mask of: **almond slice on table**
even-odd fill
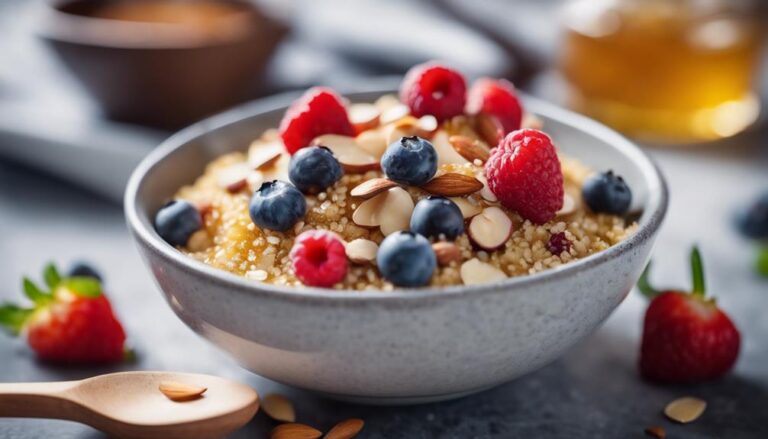
[[[461,211],[464,219],[469,219],[482,212],[483,208],[479,204],[473,203],[468,199],[464,197],[450,197],[448,198],[457,205]]]
[[[693,397],[682,397],[671,402],[665,407],[664,412],[667,417],[672,420],[683,424],[692,422],[699,418],[704,412],[707,405],[706,401]]]
[[[271,142],[256,141],[250,144],[248,155],[248,162],[251,167],[256,170],[267,167],[275,163],[285,151],[283,143],[280,140],[270,141]]]
[[[460,276],[464,285],[474,285],[499,281],[507,278],[506,274],[497,268],[476,258],[473,258],[463,263],[460,268]]]
[[[498,201],[498,199],[494,193],[490,189],[485,175],[481,172],[476,175],[476,177],[484,186],[480,191],[481,197],[487,201],[494,203]]]
[[[472,194],[480,190],[484,187],[482,182],[472,176],[456,173],[445,173],[434,178],[419,188],[435,195],[448,196],[463,196]]]
[[[408,230],[411,216],[414,206],[413,200],[408,192],[402,188],[398,187],[393,187],[381,193],[374,197],[362,202],[353,213],[352,219],[354,223],[360,226],[369,227],[379,226],[384,235],[388,235],[396,231],[403,230]]]
[[[363,103],[359,103],[350,105],[347,111],[350,122],[354,125],[356,132],[360,132],[374,128],[379,125],[379,118],[381,113],[380,109],[373,104]]]
[[[351,196],[367,199],[371,198],[393,187],[397,186],[397,183],[385,178],[374,178],[361,183],[350,191]]]
[[[438,130],[431,141],[435,149],[438,156],[438,166],[450,164],[465,164],[469,162],[456,151],[450,142],[448,133],[443,130]]]
[[[195,399],[201,396],[207,389],[206,387],[202,387],[196,386],[174,381],[162,381],[159,385],[159,389],[165,396],[174,401],[182,401]]]
[[[355,264],[365,264],[374,262],[378,251],[378,246],[375,242],[365,239],[355,239],[346,244],[345,248],[348,259]]]
[[[387,137],[383,129],[373,129],[371,130],[363,131],[355,137],[355,141],[359,147],[375,157],[381,158],[388,146]]]
[[[236,193],[247,187],[248,183],[248,177],[253,171],[251,167],[248,163],[236,163],[220,170],[217,174],[217,184],[231,193]]]
[[[478,159],[483,162],[487,161],[490,155],[489,150],[479,142],[466,136],[457,135],[449,136],[449,142],[458,153],[468,161],[473,162]]]
[[[276,427],[270,432],[270,439],[317,439],[322,436],[322,432],[312,427],[303,424],[293,423],[286,423],[288,424],[283,424]]]
[[[357,144],[354,137],[332,134],[328,134],[317,137],[310,144],[324,146],[330,149],[345,171],[352,173],[362,173],[380,168],[379,159],[363,149]]]
[[[277,394],[268,394],[261,400],[261,406],[264,412],[271,418],[277,421],[290,423],[295,421],[295,411],[291,402],[284,396]]]
[[[338,423],[324,436],[324,439],[351,439],[357,435],[364,427],[364,421],[356,418],[351,418]]]
[[[474,244],[483,249],[489,251],[495,250],[503,246],[509,238],[513,230],[513,224],[510,218],[499,207],[487,207],[480,214],[473,217],[467,229],[467,233]]]
[[[460,250],[456,244],[449,242],[437,242],[432,245],[433,250],[436,256],[438,264],[442,266],[446,266],[455,261],[457,262],[461,260],[461,254]]]

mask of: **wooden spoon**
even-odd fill
[[[14,383],[0,384],[0,417],[26,417],[63,419],[87,424],[116,438],[167,439],[186,439],[222,437],[245,424],[254,416],[259,406],[258,396],[254,390],[244,384],[209,375],[165,372],[125,372],[98,376],[80,381],[33,383]],[[160,383],[170,381],[208,388],[199,398],[180,402],[172,401],[159,390]]]

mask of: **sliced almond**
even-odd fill
[[[543,128],[544,124],[543,120],[531,113],[525,112],[522,118],[521,124],[521,128],[531,129],[535,129],[539,130]]]
[[[231,193],[236,193],[247,187],[248,184],[247,179],[252,170],[248,163],[236,163],[220,170],[217,174],[217,184]]]
[[[390,94],[380,96],[374,103],[374,107],[375,106],[382,112],[387,110],[393,107],[401,104],[399,99],[397,96]]]
[[[705,411],[707,404],[705,400],[693,397],[682,397],[670,402],[665,408],[664,412],[667,417],[672,420],[683,424],[692,422],[699,418]]]
[[[503,246],[509,238],[513,230],[513,224],[510,218],[499,207],[487,207],[479,214],[471,219],[467,232],[473,243],[482,249],[490,251],[495,250]]]
[[[380,119],[380,123],[383,125],[395,122],[409,115],[411,110],[407,106],[403,104],[398,102],[397,104],[393,105],[386,109],[381,112]]]
[[[648,435],[654,437],[658,439],[665,439],[666,437],[666,432],[662,427],[658,426],[651,426],[646,428],[645,427],[644,432]]]
[[[499,281],[507,278],[506,274],[497,268],[476,258],[473,258],[463,263],[460,268],[460,276],[464,285],[474,285]]]
[[[356,436],[364,427],[364,420],[353,418],[341,422],[336,425],[325,435],[324,439],[350,439]]]
[[[289,181],[288,173],[290,161],[290,154],[281,154],[271,166],[262,166],[259,171],[262,175],[264,181],[278,180]]]
[[[375,157],[380,158],[384,153],[388,145],[386,136],[382,129],[375,129],[362,132],[355,139],[358,146]]]
[[[276,427],[270,432],[270,439],[317,439],[322,436],[322,432],[312,427],[303,424],[293,423],[286,423],[288,424],[283,424]]]
[[[424,115],[418,119],[418,130],[417,134],[421,137],[426,138],[432,138],[435,133],[439,128],[439,124],[437,120],[434,116],[430,115]]]
[[[385,178],[373,178],[362,183],[351,190],[349,195],[366,199],[371,198],[393,187],[397,186],[397,183]]]
[[[346,255],[351,262],[358,264],[367,264],[375,261],[378,250],[378,246],[375,242],[365,239],[356,239],[346,244]]]
[[[476,178],[484,185],[480,192],[481,197],[487,201],[494,203],[498,201],[498,199],[494,193],[490,189],[488,185],[486,177],[483,173],[477,173]]]
[[[435,195],[448,196],[462,196],[469,195],[483,189],[483,183],[471,176],[457,173],[445,173],[434,178],[419,188]]]
[[[268,394],[261,400],[261,406],[265,413],[271,418],[277,421],[290,423],[295,421],[295,411],[291,402],[285,397],[279,394]]]
[[[392,126],[385,128],[386,137],[385,137],[387,145],[389,145],[395,142],[400,140],[402,137],[406,137],[414,135],[413,130]]]
[[[193,233],[189,238],[186,245],[187,249],[192,252],[200,252],[205,250],[209,248],[214,244],[207,230],[204,228]]]
[[[448,242],[437,242],[432,245],[433,250],[436,256],[438,264],[442,266],[446,266],[455,261],[457,262],[461,260],[461,254],[460,250],[456,244]]]
[[[487,148],[479,142],[466,136],[456,135],[449,137],[449,142],[458,153],[467,160],[471,162],[478,160],[484,162],[488,160],[490,154]]]
[[[563,205],[561,209],[556,212],[556,216],[563,216],[568,215],[572,213],[576,210],[576,203],[573,197],[566,192],[564,192]]]
[[[361,132],[372,129],[379,125],[379,119],[381,112],[379,108],[372,104],[363,103],[349,105],[347,112],[350,121],[354,126],[357,132]]]
[[[316,137],[311,143],[314,145],[320,145],[329,148],[346,172],[355,173],[362,173],[379,168],[379,159],[363,149],[357,144],[354,137],[331,134]]]
[[[465,164],[469,162],[455,150],[449,141],[449,135],[443,130],[438,130],[431,141],[435,149],[438,156],[438,166],[450,164]]]
[[[268,142],[258,141],[252,143],[248,152],[248,162],[251,167],[256,170],[267,167],[274,164],[281,155],[285,153],[285,148],[281,140],[278,140]]]
[[[159,385],[159,389],[165,396],[174,401],[184,401],[198,398],[208,389],[205,387],[201,387],[174,381],[162,381]]]
[[[355,224],[366,227],[372,227],[379,226],[384,235],[388,235],[396,231],[403,230],[407,230],[409,226],[411,214],[414,208],[414,203],[409,193],[405,190],[399,187],[394,187],[387,190],[370,199],[363,201],[353,213],[352,219]]]
[[[261,171],[253,171],[249,173],[246,179],[249,187],[252,192],[253,192],[259,189],[261,185],[265,180],[264,175]]]
[[[450,197],[449,199],[457,205],[461,211],[464,219],[469,219],[482,212],[483,208],[478,204],[471,202],[468,198],[462,197]]]
[[[503,127],[496,117],[484,113],[476,114],[473,119],[474,129],[487,144],[492,148],[497,146],[504,136],[504,131]]]

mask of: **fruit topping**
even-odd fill
[[[469,195],[481,190],[484,186],[482,182],[472,176],[456,173],[447,173],[438,176],[432,179],[429,182],[419,187],[430,194],[452,197]]]
[[[474,82],[468,93],[467,104],[466,108],[469,114],[485,113],[496,118],[500,123],[503,128],[505,134],[520,129],[523,116],[523,110],[513,84],[506,80],[502,79],[481,78]]]
[[[366,227],[374,227],[379,226],[383,235],[388,235],[394,232],[408,229],[410,220],[414,207],[413,200],[410,195],[405,189],[398,187],[394,187],[369,199],[362,202],[353,213],[352,219],[355,224]]]
[[[514,210],[524,218],[536,224],[543,224],[555,217],[556,212],[562,208],[564,194],[563,179],[561,167],[556,151],[550,138],[540,131],[527,129],[513,132],[507,135],[497,148],[493,149],[490,157],[484,166],[489,188],[506,208]]]
[[[560,256],[564,252],[569,252],[571,248],[571,242],[566,236],[564,232],[552,233],[547,244],[547,248],[551,254]]]
[[[502,271],[490,264],[483,262],[476,258],[473,258],[463,263],[460,268],[460,276],[464,285],[474,285],[499,281],[507,278],[506,274]]]
[[[738,356],[740,345],[740,333],[727,315],[719,309],[714,299],[706,297],[703,268],[699,251],[695,246],[690,253],[693,282],[693,292],[686,292],[675,290],[657,291],[648,282],[650,263],[638,283],[639,290],[652,299],[645,315],[640,358],[640,370],[642,375],[649,380],[679,384],[694,383],[715,379],[727,373],[733,366]]]
[[[273,181],[264,182],[258,190],[253,193],[249,205],[249,213],[252,220],[260,228],[278,231],[287,231],[306,214],[306,201],[302,193],[295,187],[289,183],[278,180]]]
[[[631,190],[622,177],[614,174],[611,170],[593,175],[586,180],[582,187],[582,196],[585,202],[593,212],[600,213],[606,213],[618,215],[622,215],[626,213],[631,205],[632,195]]]
[[[315,194],[321,192],[335,183],[342,177],[343,171],[339,163],[334,156],[330,149],[320,146],[311,146],[297,151],[291,158],[289,166],[289,179],[301,192],[309,194]]]
[[[414,208],[410,221],[410,230],[429,238],[453,240],[464,232],[464,219],[459,207],[447,198],[436,196],[430,196],[419,201]]]
[[[372,170],[376,170],[380,167],[378,158],[361,147],[353,137],[338,135],[324,135],[313,139],[312,145],[324,146],[330,150],[346,172],[353,173],[363,173]]]
[[[90,273],[83,276],[62,277],[52,264],[46,267],[43,275],[48,290],[41,289],[26,277],[23,282],[24,293],[33,303],[32,308],[24,308],[11,304],[0,305],[0,326],[5,326],[13,335],[24,334],[28,344],[40,359],[60,363],[95,364],[117,362],[123,360],[125,353],[124,348],[125,332],[113,312],[110,304],[103,292],[99,280]]]
[[[193,204],[183,200],[172,200],[159,209],[155,217],[154,225],[157,232],[165,241],[174,246],[185,246],[193,233],[201,229],[203,225],[200,213]]]
[[[461,74],[452,69],[432,63],[427,63],[413,66],[405,76],[400,88],[400,98],[410,109],[412,115],[419,117],[426,115],[432,115],[440,122],[463,113],[466,100],[466,82]]]
[[[756,199],[751,206],[740,213],[737,219],[740,230],[746,236],[753,239],[757,239],[768,240],[768,191]]]
[[[437,170],[437,154],[432,144],[427,140],[415,137],[403,137],[389,145],[381,160],[381,167],[387,178],[401,184],[419,186],[428,182],[435,174]]]
[[[101,275],[91,264],[84,261],[75,261],[69,268],[66,274],[66,277],[89,277],[95,279],[100,282],[104,281]]]
[[[302,233],[297,237],[290,252],[290,257],[295,275],[303,283],[308,286],[324,287],[328,288],[343,280],[346,275],[348,268],[347,258],[344,244],[338,236],[331,232],[319,230],[310,230]]]
[[[319,87],[314,87],[305,92],[302,96],[292,103],[286,112],[280,124],[279,132],[287,151],[291,154],[309,145],[314,138],[324,134],[336,134],[348,136],[353,136],[355,132],[354,128],[348,117],[346,109],[342,100],[335,92],[327,88]]]
[[[505,245],[513,230],[513,224],[510,218],[500,208],[492,206],[484,209],[481,213],[473,217],[468,227],[468,234],[472,242],[477,246],[488,251],[493,251]]]
[[[399,231],[388,236],[382,241],[377,254],[377,262],[379,270],[382,276],[395,285],[403,287],[416,287],[423,286],[428,284],[436,267],[436,256],[429,241],[424,237],[413,232]]]

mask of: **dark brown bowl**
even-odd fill
[[[93,17],[94,10],[111,0],[65,0],[51,2],[41,19],[40,34],[96,100],[108,116],[114,119],[169,129],[185,125],[246,99],[258,83],[268,59],[288,30],[284,25],[266,16],[251,3],[244,0],[224,0],[237,11],[206,28],[184,24],[119,20]]]

